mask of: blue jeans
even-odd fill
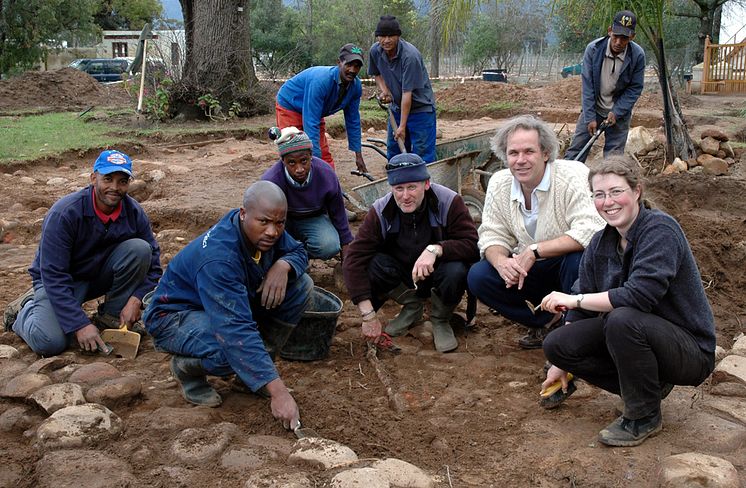
[[[481,301],[491,308],[496,310],[507,319],[532,328],[542,328],[552,319],[554,314],[544,311],[531,312],[527,304],[526,299],[537,306],[546,295],[555,290],[570,293],[573,284],[578,276],[578,270],[582,252],[574,252],[563,256],[539,260],[530,269],[521,290],[517,290],[517,284],[506,289],[506,283],[489,261],[483,259],[471,267],[467,278],[469,290]]]
[[[604,132],[604,157],[613,154],[620,154],[624,153],[631,116],[623,119],[617,119],[616,124],[607,128]],[[564,159],[585,162],[590,150],[585,153],[581,159],[577,159],[578,154],[592,137],[587,130],[587,125],[583,120],[583,113],[581,112],[577,122],[574,136],[572,141],[565,153]],[[598,115],[595,117],[598,125],[606,118]]]
[[[330,218],[326,213],[315,217],[300,219],[288,219],[286,229],[291,236],[304,244],[309,258],[313,258],[327,260],[337,255],[341,249],[339,235]]]
[[[148,272],[152,255],[152,248],[147,241],[135,238],[123,242],[116,246],[104,264],[97,278],[92,281],[77,281],[73,283],[73,292],[75,300],[80,304],[105,294],[105,301],[100,311],[118,318],[122,309],[135,291],[142,283]],[[65,334],[61,327],[43,284],[39,281],[34,281],[34,297],[20,310],[12,330],[23,339],[35,353],[44,356],[54,356],[65,350],[74,338],[74,333]]]
[[[235,373],[229,362],[221,344],[217,341],[216,334],[226,332],[211,329],[208,314],[203,310],[185,310],[160,317],[154,314],[147,325],[153,336],[156,349],[174,354],[202,359],[202,365],[208,374],[216,376],[227,376]],[[259,330],[263,340],[271,343],[273,333],[272,322],[279,321],[285,324],[296,326],[300,321],[313,288],[313,280],[305,273],[299,278],[288,282],[285,298],[278,308],[268,310],[260,305],[260,296],[250,303],[253,318],[259,325]],[[226,343],[232,344],[234,340],[224,337]],[[246,358],[246,363],[251,363],[251,358]]]
[[[436,160],[436,111],[427,112],[409,113],[406,128],[406,133],[404,145],[407,152],[412,152],[418,154],[427,164]],[[387,146],[387,157],[389,160],[401,152],[397,142],[393,137],[393,132],[390,121],[388,125]],[[400,122],[401,113],[397,111],[392,111],[398,126]]]
[[[552,364],[592,384],[612,393],[621,395],[625,405],[624,417],[634,420],[656,413],[660,406],[661,387],[664,383],[697,386],[708,377],[714,368],[714,353],[707,354],[699,348],[695,339],[688,331],[654,314],[646,313],[630,307],[621,307],[601,316],[576,321],[554,330],[544,339],[543,346],[545,355]]]

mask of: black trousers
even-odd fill
[[[440,262],[436,261],[434,271],[425,281],[418,281],[416,295],[424,299],[430,297],[431,289],[435,288],[438,296],[444,304],[449,305],[457,304],[461,299],[466,289],[466,282],[469,266],[462,261],[452,261]],[[409,266],[404,266],[392,256],[384,253],[379,253],[374,256],[369,265],[368,272],[373,297],[372,302],[375,309],[380,308],[388,298],[388,293],[401,283],[411,288],[414,287],[411,276],[413,264]]]
[[[544,340],[543,347],[545,355],[552,364],[598,387],[621,396],[625,404],[624,417],[633,420],[640,419],[656,412],[660,407],[661,385],[665,383],[696,386],[706,379],[714,368],[714,354],[709,354],[700,349],[693,335],[688,331],[658,316],[627,307],[621,307],[599,317],[575,321],[554,330]]]

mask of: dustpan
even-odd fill
[[[135,359],[138,351],[141,337],[135,332],[129,331],[126,324],[123,323],[119,329],[105,329],[100,333],[102,340],[113,347],[113,354],[119,357],[130,359]]]

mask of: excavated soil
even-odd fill
[[[664,430],[637,448],[609,449],[597,443],[596,433],[615,418],[616,397],[584,384],[566,404],[554,411],[544,411],[537,405],[544,359],[541,351],[523,351],[516,345],[522,329],[479,306],[476,327],[468,331],[458,328],[459,350],[445,355],[436,353],[424,326],[399,341],[403,351],[399,356],[380,356],[406,406],[401,412],[394,408],[366,356],[358,316],[344,289],[334,281],[332,262],[312,261],[310,274],[317,283],[345,299],[330,357],[315,363],[278,361],[279,371],[298,401],[304,425],[355,450],[361,458],[394,457],[409,461],[436,475],[441,487],[531,486],[552,487],[600,487],[655,485],[660,461],[668,455],[694,451],[717,455],[736,465],[744,486],[746,450],[742,443],[725,453],[709,446],[707,435],[692,436],[692,423],[701,416],[710,392],[707,384],[697,388],[677,387],[663,404]],[[134,193],[148,213],[162,245],[164,264],[188,242],[214,223],[225,211],[239,204],[242,192],[276,160],[276,152],[266,140],[227,138],[204,146],[181,141],[146,142],[130,149],[144,186]],[[729,348],[735,335],[743,331],[746,246],[746,184],[742,162],[735,163],[730,176],[714,177],[690,173],[672,176],[651,176],[646,183],[647,196],[681,222],[697,259],[715,313],[719,345]],[[32,259],[45,211],[60,197],[85,184],[94,155],[68,154],[54,161],[27,162],[0,176],[0,217],[5,225],[0,246],[0,307],[25,290],[31,281],[25,270]],[[168,371],[168,356],[154,351],[150,340],[146,339],[136,360],[86,358],[71,350],[76,362],[107,361],[143,382],[143,393],[133,404],[114,409],[127,425],[121,438],[95,448],[129,462],[140,486],[173,486],[157,469],[174,461],[167,450],[176,434],[150,429],[146,420],[158,407],[186,407]],[[524,105],[551,108],[557,126],[573,124],[578,113],[579,89],[575,79],[540,88],[484,83],[464,83],[437,92],[440,103],[459,103],[469,114],[469,119],[438,121],[445,140],[496,128],[502,121],[483,116],[484,103],[517,100]],[[223,380],[214,379],[226,402],[209,414],[214,421],[234,422],[245,432],[291,438],[271,416],[267,401],[231,391]],[[0,486],[35,486],[41,476],[35,464],[43,454],[33,446],[33,426],[27,434],[12,432],[0,435],[0,452],[5,452]],[[185,485],[242,486],[249,474],[224,470],[218,464],[190,468]],[[342,184],[347,191],[365,181],[350,174],[355,162],[343,139],[330,141]],[[111,97],[100,93],[72,101],[43,98],[40,107],[81,106]],[[363,153],[373,175],[384,176],[383,159],[367,148]],[[34,355],[11,333],[4,333],[0,342],[18,347],[30,361]],[[691,101],[691,116],[705,106],[711,114],[716,100]],[[661,109],[653,94],[645,94],[640,111]],[[265,459],[266,466],[287,470],[282,460]],[[19,403],[0,400],[0,414]],[[366,136],[385,137],[383,131],[364,128]],[[397,310],[388,304],[383,311],[391,318]],[[136,456],[144,446],[152,456]],[[62,177],[65,181],[55,186],[49,179]],[[29,89],[44,85],[27,82]],[[731,118],[725,130],[734,130]],[[74,467],[67,474],[74,480]]]

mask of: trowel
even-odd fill
[[[297,426],[292,430],[298,439],[317,437],[321,437],[316,433],[316,431],[310,428],[302,428],[299,419]]]
[[[113,355],[127,359],[135,359],[138,351],[141,337],[135,332],[129,331],[126,324],[123,322],[119,329],[105,329],[100,333],[102,340],[113,347]]]

